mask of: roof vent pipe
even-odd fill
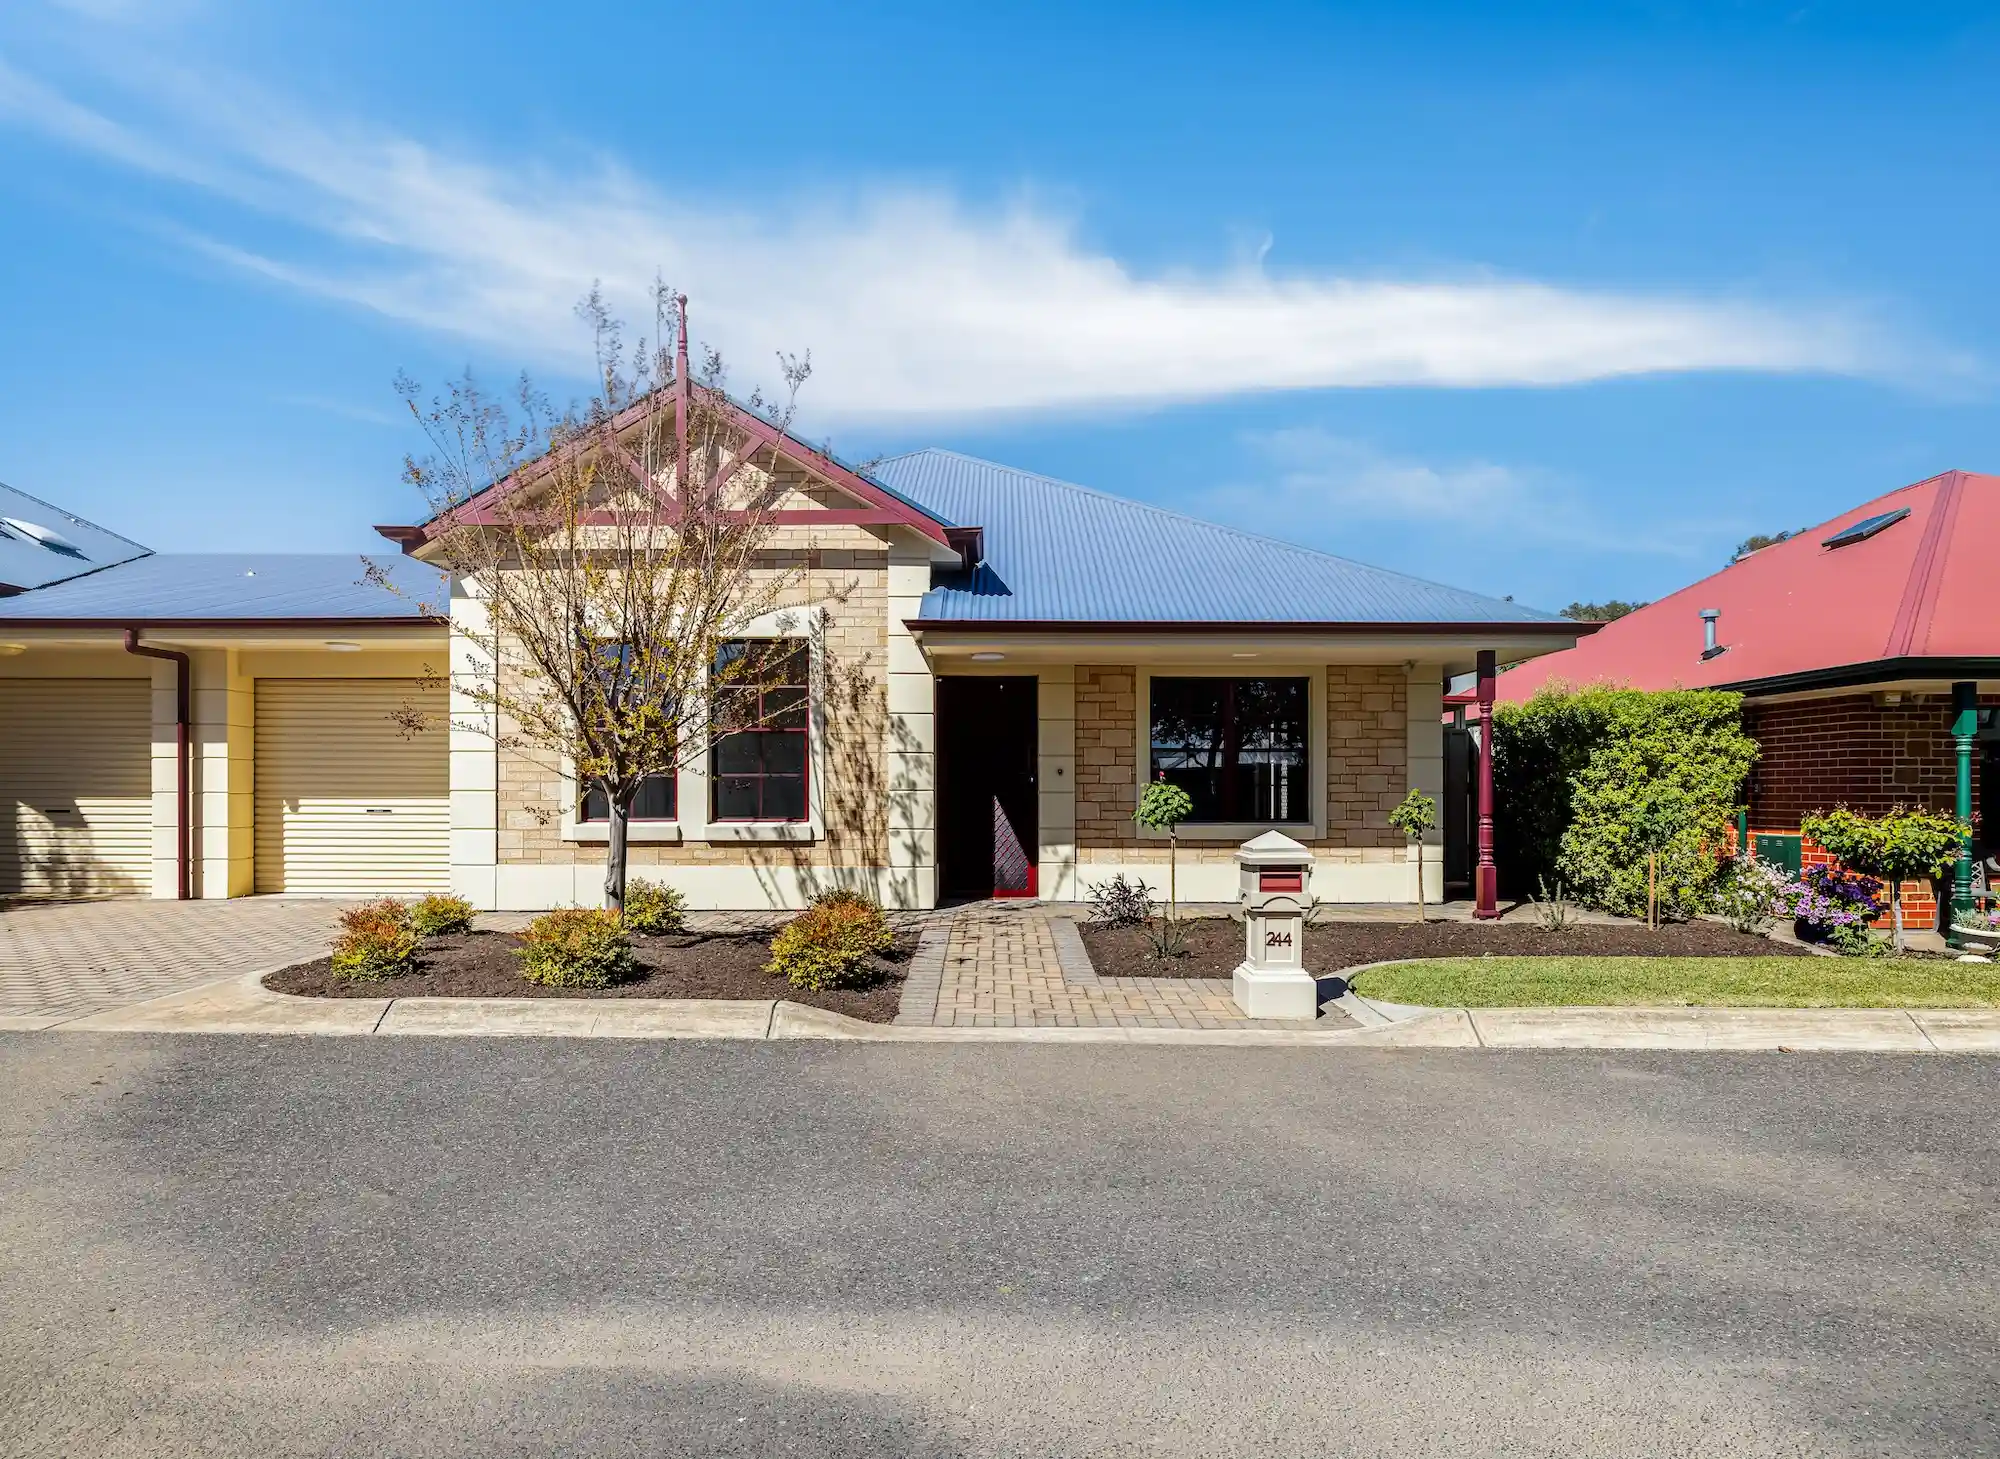
[[[1701,657],[1704,661],[1712,659],[1724,651],[1724,647],[1718,644],[1717,626],[1720,615],[1720,609],[1702,609],[1700,613],[1704,629],[1704,646]]]

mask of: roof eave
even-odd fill
[[[157,617],[141,615],[95,615],[79,617],[12,617],[0,615],[0,632],[15,629],[92,629],[115,631],[130,628],[231,629],[265,629],[278,628],[364,630],[371,628],[448,627],[448,615],[415,614],[393,618],[376,616],[278,617]]]
[[[1945,657],[1903,656],[1719,683],[1713,686],[1755,698],[1825,689],[1860,688],[1879,683],[1912,680],[1951,682],[1976,682],[2000,679],[2000,657],[1959,656]]]
[[[1603,624],[1558,620],[1419,622],[1389,621],[1156,620],[991,620],[918,618],[905,620],[905,627],[913,633],[1024,633],[1101,634],[1111,633],[1202,634],[1270,633],[1291,636],[1339,634],[1386,634],[1514,637],[1518,635],[1582,638],[1596,632]]]

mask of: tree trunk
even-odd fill
[[[1419,910],[1419,924],[1427,923],[1424,889],[1424,877],[1423,840],[1420,832],[1416,840],[1417,864],[1418,877],[1417,884],[1417,902]]]
[[[607,845],[604,888],[606,903],[612,909],[622,912],[625,896],[627,872],[628,833],[631,796],[620,797],[607,785]]]
[[[1900,893],[1900,878],[1890,878],[1890,891],[1892,908],[1892,940],[1894,952],[1900,957],[1905,952],[1904,923]]]
[[[1170,855],[1169,892],[1169,922],[1178,921],[1177,912],[1177,830],[1169,827]]]
[[[1648,868],[1648,920],[1649,930],[1656,931],[1658,926],[1657,919],[1657,898],[1656,875],[1657,852],[1649,853]]]

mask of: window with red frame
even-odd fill
[[[808,819],[810,684],[810,647],[796,640],[744,640],[725,643],[717,654],[712,705],[710,775],[712,820],[794,822]]]

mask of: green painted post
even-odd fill
[[[1951,920],[1954,925],[1962,920],[1968,923],[1974,920],[1972,841],[1970,829],[1972,814],[1971,766],[1977,735],[1977,684],[1969,682],[1960,682],[1953,685],[1954,714],[1952,732],[1956,746],[1956,815],[1966,828],[1954,870],[1951,903]]]

